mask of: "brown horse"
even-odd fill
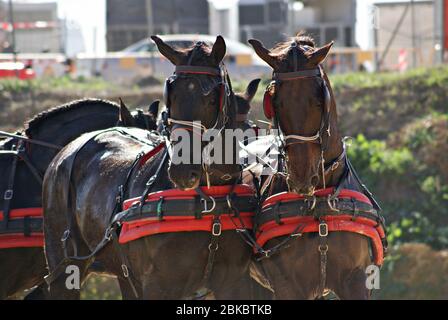
[[[64,272],[59,272],[61,265],[72,264],[79,268],[82,282],[87,275],[90,264],[95,260],[101,262],[107,273],[117,275],[124,299],[134,298],[133,283],[138,298],[151,299],[177,299],[189,296],[205,286],[214,292],[216,298],[221,299],[232,297],[241,280],[247,277],[251,250],[235,231],[223,231],[219,240],[219,245],[207,283],[203,281],[209,258],[211,236],[209,232],[179,232],[159,234],[141,238],[118,246],[107,245],[88,259],[64,260],[64,249],[61,245],[61,238],[64,233],[69,236],[69,255],[89,255],[102,240],[117,206],[117,189],[128,181],[123,197],[128,198],[138,197],[147,192],[170,189],[176,185],[182,189],[190,189],[209,183],[213,185],[234,184],[240,179],[241,169],[238,164],[174,164],[172,158],[168,169],[166,160],[167,151],[162,151],[134,170],[130,171],[137,156],[147,145],[148,133],[140,130],[125,131],[97,132],[93,138],[83,136],[62,150],[51,164],[45,176],[43,193],[44,203],[45,235],[46,256],[50,273],[50,296],[55,299],[79,299],[79,290],[66,289]],[[157,37],[152,36],[161,53],[176,66],[177,74],[168,80],[165,100],[168,110],[163,117],[167,127],[164,131],[172,133],[182,127],[192,134],[188,129],[194,120],[200,120],[205,128],[236,128],[236,103],[228,79],[222,76],[221,63],[226,51],[224,39],[218,36],[212,49],[203,43],[182,51],[173,49]]]
[[[268,100],[265,104],[265,113],[283,133],[286,163],[287,181],[278,176],[271,190],[271,194],[289,190],[308,196],[314,195],[314,190],[337,186],[351,179],[342,179],[349,170],[341,135],[338,129],[336,105],[329,81],[321,66],[331,48],[332,43],[316,49],[313,39],[300,34],[289,41],[279,44],[269,51],[257,40],[248,40],[258,55],[273,68],[275,81],[267,88]],[[347,232],[330,232],[327,237],[326,268],[323,275],[321,254],[317,248],[322,248],[319,235],[315,233],[304,233],[268,259],[263,259],[258,269],[263,271],[273,287],[276,299],[314,299],[322,296],[324,290],[332,290],[340,299],[368,299],[369,291],[366,287],[366,267],[371,264],[369,239],[358,234]],[[282,236],[268,241],[266,247],[271,249],[286,239]],[[358,191],[363,189],[356,181],[350,181]]]
[[[108,101],[96,99],[83,99],[53,108],[38,115],[26,123],[25,138],[30,138],[62,147],[86,132],[113,127],[120,121],[127,126],[140,125],[144,128],[148,127],[155,128],[155,118],[143,112],[139,112],[131,114],[124,105],[120,106]],[[49,164],[59,149],[26,142],[15,169],[12,166],[14,156],[12,151],[13,145],[18,145],[19,141],[17,138],[11,138],[1,142],[0,167],[0,189],[2,195],[9,189],[8,182],[11,176],[14,183],[13,188],[13,195],[8,206],[10,210],[42,207],[42,191],[41,180]],[[47,271],[42,243],[42,247],[32,247],[6,248],[0,250],[0,299],[5,299],[42,283]],[[45,298],[45,291],[43,285],[36,290],[27,298]],[[5,212],[5,201],[2,196],[0,202],[0,212]],[[4,220],[0,222],[0,234],[9,230],[1,230]]]

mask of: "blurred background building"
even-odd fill
[[[375,47],[385,49],[379,54],[378,67],[394,68],[400,69],[409,66],[415,67],[422,64],[425,61],[431,62],[435,57],[435,51],[437,42],[435,18],[436,17],[435,6],[435,1],[426,1],[388,2],[374,4],[378,11],[378,27],[373,29],[375,42]],[[397,59],[397,49],[398,55],[402,59]]]
[[[287,0],[241,0],[238,2],[239,34],[239,41],[246,43],[249,38],[256,38],[262,41],[267,46],[271,47],[277,42],[284,39],[288,34],[288,17],[289,5]]]
[[[16,45],[15,50],[19,53],[57,53],[73,58],[78,62],[85,58],[89,61],[86,76],[102,74],[116,65],[118,69],[153,70],[159,63],[156,50],[150,50],[149,34],[174,35],[177,43],[191,43],[191,37],[185,34],[206,35],[221,35],[240,44],[233,43],[235,61],[245,61],[245,65],[256,64],[257,59],[241,59],[248,56],[247,39],[252,38],[260,39],[268,48],[302,30],[312,35],[319,46],[334,40],[335,45],[325,65],[333,74],[361,70],[394,70],[403,71],[411,67],[428,66],[448,61],[448,0],[301,0],[107,0],[95,1],[97,7],[93,14],[98,20],[83,16],[82,10],[78,14],[77,21],[71,21],[58,11],[58,6],[67,6],[68,0],[49,0],[45,3],[32,0],[12,0]],[[0,53],[12,53],[13,35],[9,12],[9,0],[0,0]],[[122,50],[140,44],[149,50]],[[1,56],[1,60],[10,60],[11,56]],[[133,62],[133,53],[138,62]],[[79,10],[75,5],[71,10]],[[101,48],[96,47],[101,42]]]
[[[356,0],[334,0],[330,1],[320,0],[308,0],[294,3],[290,11],[290,33],[294,33],[298,30],[305,30],[312,35],[318,44],[322,45],[331,41],[335,41],[335,46],[344,47],[349,47],[356,46],[355,39],[356,11]]]
[[[14,1],[13,13],[16,43],[16,52],[49,52],[54,53],[59,52],[63,52],[63,45],[60,22],[58,18],[57,6],[57,2],[38,3],[34,3]],[[0,21],[1,29],[0,40],[2,43],[3,52],[11,52],[11,38],[7,35],[11,29],[8,3],[4,2],[0,2]]]
[[[190,33],[209,34],[209,29],[208,5],[207,0],[130,0],[126,1],[118,0],[107,0],[106,5],[107,47],[108,51],[118,51],[152,34],[165,34]]]
[[[309,31],[316,38],[319,43],[332,40],[336,40],[336,45],[343,46],[352,46],[354,42],[354,32],[356,20],[356,0],[311,0],[298,2],[289,0],[140,0],[121,1],[117,0],[107,0],[107,41],[108,51],[115,51],[120,50],[154,33],[159,34],[187,33],[200,34],[221,34],[225,37],[245,43],[249,38],[259,38],[266,46],[271,46],[289,35],[302,29]]]

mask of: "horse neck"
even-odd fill
[[[330,117],[329,121],[330,125],[330,135],[328,138],[328,142],[327,149],[324,153],[324,159],[327,164],[331,162],[339,157],[343,151],[344,145],[343,147],[342,136],[340,132],[339,133],[337,110],[333,92],[330,82],[326,74],[324,74],[324,78],[327,83],[331,98]],[[336,170],[330,172],[325,178],[326,183],[326,187],[331,187],[337,185],[345,169],[345,161],[342,161],[339,166]],[[318,188],[323,188],[322,180]]]

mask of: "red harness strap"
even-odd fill
[[[22,233],[10,233],[0,234],[0,249],[18,248],[35,247],[44,247],[44,239],[43,232],[34,232],[27,236]],[[37,218],[42,217],[42,208],[24,208],[22,209],[12,209],[9,216],[11,221],[16,220],[24,219],[26,217],[32,217]],[[3,213],[4,212],[0,211],[0,221],[4,220],[3,219]]]
[[[154,148],[141,157],[139,161],[139,165],[141,166],[143,165],[149,160],[161,151],[165,146],[165,142],[162,142]]]
[[[120,234],[119,243],[123,244],[140,238],[152,235],[164,233],[202,231],[211,232],[213,223],[213,214],[204,215],[201,219],[196,219],[194,214],[183,216],[169,216],[169,212],[161,221],[156,217],[148,217],[141,219],[131,221],[123,222]],[[202,191],[207,195],[215,199],[224,198],[232,192],[239,196],[254,196],[254,191],[249,185],[239,185],[235,186],[223,186],[201,187]],[[152,202],[157,203],[162,196],[164,204],[171,200],[192,200],[198,197],[196,190],[190,190],[186,191],[175,189],[171,189],[163,191],[151,193],[147,198],[145,203]],[[222,230],[234,230],[244,228],[252,229],[254,212],[240,212],[240,218],[233,217],[231,214],[224,214],[220,217]],[[139,204],[140,197],[124,201],[123,210],[127,210],[133,206]]]
[[[384,255],[383,245],[381,239],[385,238],[385,232],[382,226],[374,220],[364,217],[347,214],[340,214],[336,215],[327,215],[320,217],[328,224],[328,232],[335,232],[335,231],[356,233],[370,238],[372,241],[375,265],[383,265]],[[301,223],[305,227],[299,232],[304,233],[319,233],[319,221],[314,217],[310,215],[306,216],[299,216],[282,218],[280,224],[273,220],[267,222],[261,225],[257,231],[257,244],[262,247],[270,240],[277,237],[289,235],[297,230],[297,226]],[[286,192],[269,197],[263,204],[263,208],[274,205],[280,202],[286,202],[305,199],[304,197],[293,193]],[[343,189],[338,197],[340,199],[355,199],[366,203],[371,204],[370,200],[363,194],[352,190]],[[315,192],[316,197],[325,197],[332,193],[334,188],[323,189]]]

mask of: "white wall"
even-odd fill
[[[231,0],[223,1],[209,0],[209,34],[214,35],[220,34],[226,38],[228,38],[237,41],[239,40],[239,21],[238,0]]]

